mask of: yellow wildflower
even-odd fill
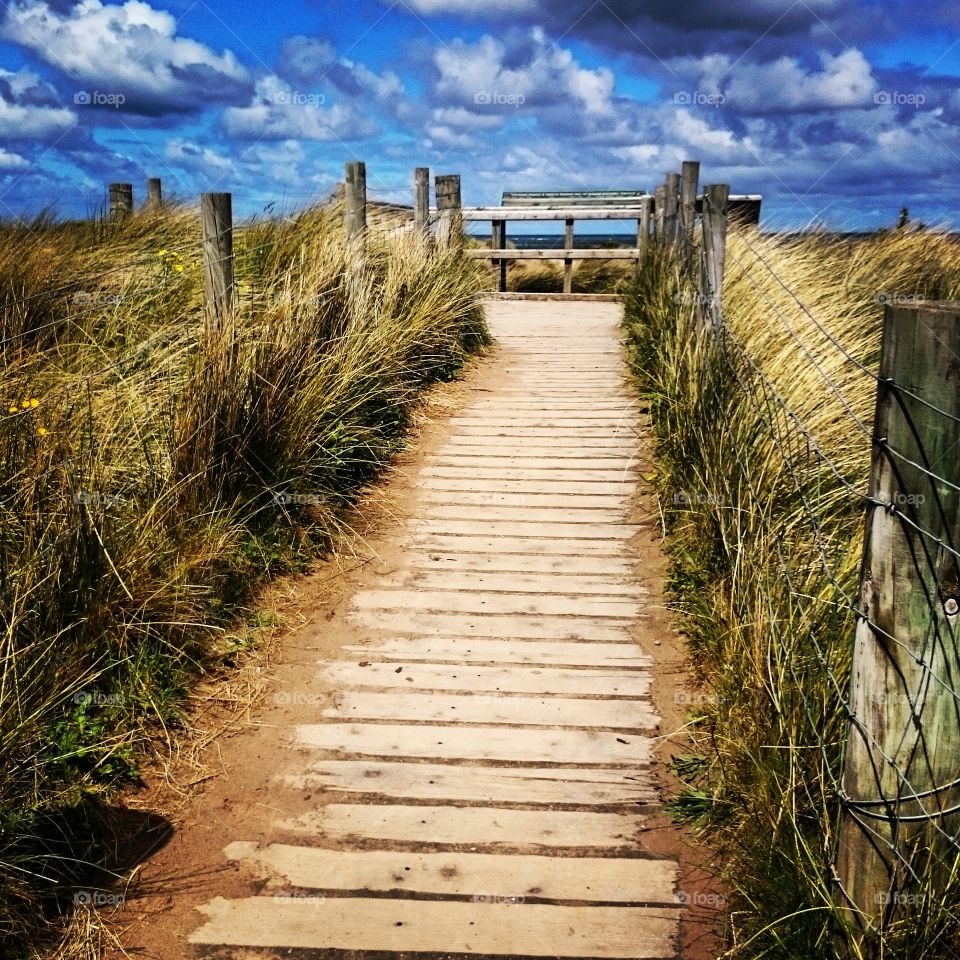
[[[168,252],[166,249],[162,249],[156,254],[160,257],[164,257],[167,253]]]
[[[21,402],[21,406],[25,409],[30,407],[30,400],[28,399],[23,399]]]
[[[183,264],[178,263],[173,265],[173,268],[176,272],[180,273],[184,272],[184,268]]]
[[[39,406],[39,400],[36,398],[31,398],[29,402],[30,407],[34,408],[38,406]]]
[[[19,408],[15,404],[11,404],[8,408],[8,413],[14,414],[19,412]]]
[[[38,436],[44,436],[48,434],[47,428],[39,426],[36,431]]]

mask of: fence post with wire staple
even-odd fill
[[[492,220],[491,247],[495,249],[505,249],[506,243],[506,220]],[[507,288],[507,273],[508,261],[504,259],[494,259],[493,262],[497,275],[498,292],[505,292]]]
[[[885,306],[858,611],[849,692],[849,720],[843,772],[842,815],[836,861],[837,899],[870,957],[875,933],[923,903],[924,890],[943,890],[960,857],[956,838],[960,824],[960,699],[960,570],[957,553],[960,543],[960,303],[918,302]],[[924,877],[925,889],[910,884],[914,877]]]
[[[679,210],[680,174],[672,172],[667,174],[665,185],[664,206],[664,239],[667,244],[675,244],[678,238]]]
[[[428,167],[416,167],[414,173],[414,189],[415,193],[414,204],[414,226],[416,231],[420,233],[427,233],[429,229],[430,206],[429,185],[430,172]]]
[[[146,206],[148,210],[158,211],[162,206],[162,184],[160,178],[149,178],[147,182],[147,197]]]
[[[455,246],[459,241],[462,235],[461,212],[462,208],[461,197],[461,184],[459,175],[443,175],[435,177],[435,188],[438,216],[438,242],[441,248],[449,248]]]
[[[202,239],[207,329],[221,328],[232,318],[234,297],[233,229],[232,216],[232,193],[204,193],[201,197]]]
[[[351,241],[362,236],[366,228],[367,222],[367,191],[365,162],[356,161],[345,163],[345,190],[344,194],[345,210],[345,228],[347,240]]]
[[[641,217],[638,223],[638,246],[639,254],[638,267],[650,248],[650,237],[651,217],[653,202],[653,198],[649,196],[644,196],[641,201]]]
[[[654,213],[654,235],[658,243],[663,243],[664,237],[664,213],[666,190],[666,185],[660,185],[655,188]]]
[[[119,218],[131,214],[133,210],[133,186],[129,183],[109,183],[109,215],[111,219]]]
[[[726,184],[705,186],[703,199],[702,216],[704,269],[706,288],[701,313],[705,317],[706,325],[717,327],[722,321],[722,297],[725,263],[729,197],[730,187]]]
[[[683,161],[681,171],[680,198],[680,215],[682,230],[688,244],[693,240],[700,165],[698,161]]]

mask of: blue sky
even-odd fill
[[[734,192],[764,194],[764,222],[775,229],[822,223],[844,230],[890,225],[904,204],[917,220],[960,226],[960,7],[947,0],[737,0],[330,0],[233,0],[10,0],[0,4],[0,217],[31,212],[53,203],[63,214],[79,214],[101,202],[107,181],[130,180],[141,195],[146,177],[161,176],[166,191],[190,198],[204,190],[231,190],[238,210],[250,214],[272,201],[294,204],[325,195],[341,177],[345,160],[365,159],[372,195],[407,202],[413,166],[461,174],[466,204],[496,203],[503,189],[652,188],[684,159],[699,159],[705,182],[729,182]]]

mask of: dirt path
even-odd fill
[[[445,425],[433,431],[395,509],[399,515],[370,545],[375,561],[344,582],[343,600],[298,632],[275,679],[278,692],[254,729],[223,746],[228,776],[205,792],[168,847],[144,869],[137,898],[126,905],[141,913],[122,938],[132,954],[174,960],[186,957],[251,958],[455,953],[514,957],[648,958],[677,956],[679,914],[677,844],[665,855],[652,760],[664,699],[651,694],[662,627],[650,611],[660,603],[637,558],[656,552],[650,523],[637,520],[638,417],[621,355],[615,304],[492,303],[488,318],[501,346],[492,375],[475,377],[465,403]]]

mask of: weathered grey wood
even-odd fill
[[[463,221],[484,222],[500,219],[507,221],[557,221],[572,218],[576,220],[630,220],[639,218],[642,213],[642,204],[625,207],[583,208],[566,206],[527,208],[495,207],[463,207],[462,212]],[[437,220],[440,214],[434,209],[431,213],[431,219]]]
[[[664,219],[666,199],[666,185],[659,185],[655,191],[655,205],[654,212],[655,216],[654,229],[654,234],[658,242],[663,244],[664,238]]]
[[[568,255],[564,261],[564,268],[563,291],[566,295],[572,293],[573,261]],[[575,221],[572,217],[565,220],[565,232],[564,249],[567,251],[572,251],[574,246],[574,225]]]
[[[146,204],[148,210],[157,210],[162,207],[162,184],[160,178],[149,178],[147,182],[147,200]]]
[[[684,161],[681,170],[680,199],[680,218],[683,235],[688,243],[692,243],[693,239],[699,179],[699,161]]]
[[[505,248],[506,244],[506,222],[503,220],[492,220],[491,247],[496,250]],[[505,292],[507,288],[507,275],[508,261],[505,259],[493,259],[492,262],[498,275],[498,292]]]
[[[202,240],[207,323],[210,328],[221,327],[233,317],[234,284],[232,202],[231,193],[203,193],[201,198]]]
[[[355,161],[346,163],[345,172],[345,228],[348,241],[362,236],[366,229],[367,221],[366,214],[367,192],[365,162]]]
[[[435,177],[435,190],[439,217],[437,234],[440,247],[450,247],[459,243],[462,238],[462,211],[461,184],[459,175],[443,175]]]
[[[650,233],[653,208],[653,197],[646,197],[643,202],[640,219],[638,221],[638,248],[641,260],[649,250],[650,242]]]
[[[664,199],[664,237],[666,243],[671,244],[677,241],[679,234],[679,210],[680,174],[675,172],[669,172],[666,177]]]
[[[960,829],[960,785],[957,781],[960,734],[957,697],[960,576],[956,555],[937,544],[960,544],[960,364],[960,302],[886,305],[878,384],[869,497],[875,503],[868,508],[857,623],[851,675],[849,727],[843,781],[847,803],[839,838],[837,869],[841,890],[853,908],[851,919],[880,926],[908,918],[925,889],[910,885],[911,872],[928,879],[928,890],[943,890],[956,853],[948,840]],[[934,479],[916,464],[928,464]]]
[[[702,312],[708,325],[717,327],[722,321],[722,299],[728,217],[729,185],[724,184],[706,186],[704,194],[702,216],[703,236],[703,250],[707,288]]]
[[[424,233],[429,229],[430,213],[430,170],[426,167],[416,167],[414,173],[414,225],[416,230]]]
[[[110,183],[109,188],[109,214],[111,219],[122,217],[131,214],[133,210],[133,186],[129,183]]]
[[[539,248],[522,250],[518,249],[472,249],[464,251],[467,256],[483,259],[555,259],[562,260],[571,259],[575,260],[594,259],[636,259],[640,253],[637,248],[558,249]]]

